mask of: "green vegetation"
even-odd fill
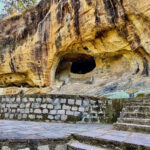
[[[4,4],[4,6],[3,10],[0,14],[0,18],[2,19],[4,17],[11,15],[15,13],[21,12],[28,9],[33,6],[36,5],[39,0],[0,0],[0,2]]]

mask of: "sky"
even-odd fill
[[[0,13],[2,11],[3,7],[4,6],[2,2],[0,2]]]

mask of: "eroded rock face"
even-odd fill
[[[150,11],[150,2],[146,0],[42,0],[35,8],[18,15],[11,17],[0,22],[0,85],[5,87],[14,85],[17,86],[44,87],[52,86],[54,92],[80,94],[78,93],[96,94],[98,95],[118,90],[139,89],[148,88],[149,82],[149,67],[150,59],[149,55],[150,51],[150,44],[149,40],[150,36],[150,25],[149,21]]]

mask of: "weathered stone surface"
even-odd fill
[[[88,94],[105,94],[119,90],[136,89],[138,90],[148,88],[150,83],[149,78],[145,78],[149,75],[150,60],[149,53],[150,42],[149,41],[150,36],[149,31],[150,1],[144,0],[132,0],[118,1],[100,0],[88,1],[76,0],[66,1],[68,0],[52,1],[42,0],[37,6],[27,11],[5,19],[0,22],[0,85],[5,87],[15,85],[19,86],[23,85],[35,87],[53,87],[51,88],[40,89],[32,88],[34,89],[21,88],[26,93],[45,93],[56,92],[77,94],[81,93]],[[93,68],[90,70],[84,70],[82,66],[84,64],[93,64]],[[5,89],[6,93],[11,93],[16,91]]]

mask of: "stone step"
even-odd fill
[[[118,118],[118,122],[121,123],[130,123],[135,124],[146,125],[150,125],[150,119],[134,118]]]
[[[144,118],[142,119],[146,118],[150,118],[150,113],[145,112],[147,113],[139,112],[122,112],[121,116],[124,118]]]
[[[136,111],[141,112],[150,112],[150,106],[126,106],[127,107],[123,108],[123,111],[130,112],[138,112]]]
[[[150,150],[150,145],[149,141],[150,137],[150,134],[139,133],[133,132],[124,131],[110,130],[97,129],[93,131],[93,133],[88,132],[76,133],[72,134],[72,137],[73,139],[82,143],[89,144],[87,145],[91,144],[97,147],[103,147],[108,149],[106,150],[110,150],[108,148],[115,150]],[[72,150],[71,148],[70,150]]]
[[[78,141],[72,141],[68,143],[67,146],[67,150],[107,150],[109,149],[94,146],[87,144],[81,143]],[[111,150],[110,148],[109,150]]]
[[[138,102],[127,102],[129,103],[124,103],[123,107],[130,106],[150,106],[150,103],[146,103]]]
[[[117,122],[117,123],[114,124],[114,129],[127,131],[142,132],[146,133],[150,133],[150,125],[142,125],[136,124],[122,123]]]

